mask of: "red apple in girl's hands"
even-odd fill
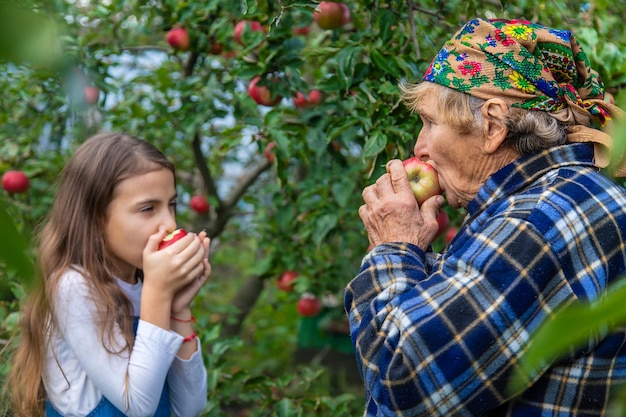
[[[419,159],[419,157],[412,157],[403,161],[404,167],[407,173],[411,188],[418,203],[420,205],[429,198],[442,193],[438,180],[438,176],[436,170],[429,164]]]
[[[183,229],[177,229],[165,236],[161,242],[159,243],[158,250],[164,249],[165,248],[169,246],[183,237],[187,235],[187,232]]]

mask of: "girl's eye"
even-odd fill
[[[170,207],[175,208],[176,208],[178,203],[175,201],[173,201],[169,203]]]
[[[153,210],[155,208],[152,206],[144,206],[146,207],[142,207],[140,211],[145,212],[149,212]]]

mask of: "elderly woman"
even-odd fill
[[[437,229],[436,215],[445,198],[435,195],[418,207],[401,161],[389,161],[386,173],[363,191],[364,205],[358,210],[373,248],[363,261],[361,271],[347,286],[345,302],[358,363],[366,388],[366,416],[603,416],[611,389],[626,378],[626,330],[591,337],[587,345],[540,369],[523,392],[511,393],[507,390],[509,379],[534,332],[559,307],[577,300],[595,300],[626,272],[626,190],[599,172],[609,162],[610,137],[600,129],[621,110],[609,102],[598,74],[590,68],[588,59],[570,32],[550,29],[530,22],[475,19],[466,24],[441,50],[418,85],[402,85],[404,102],[424,121],[413,153],[433,165],[450,206],[466,208],[468,215],[454,240],[438,255],[428,250]]]

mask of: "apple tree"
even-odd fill
[[[295,345],[298,301],[313,295],[334,324],[346,319],[341,304],[344,285],[355,275],[369,244],[357,214],[363,187],[377,179],[389,159],[410,157],[421,121],[405,109],[398,96],[398,82],[418,80],[442,44],[471,16],[525,18],[577,33],[610,89],[618,97],[626,78],[623,50],[626,43],[623,7],[609,2],[528,0],[517,2],[462,0],[317,2],[312,0],[183,2],[171,0],[25,1],[0,4],[0,110],[0,173],[17,169],[28,175],[31,184],[26,193],[2,193],[0,227],[26,246],[19,254],[32,254],[34,233],[52,201],[56,175],[78,144],[99,130],[120,130],[144,138],[163,150],[176,166],[180,199],[178,223],[190,230],[206,229],[213,238],[213,277],[196,309],[207,345],[213,395],[220,390],[207,415],[221,415],[228,403],[249,402],[274,410],[341,415],[362,400],[311,390],[320,374],[284,372],[285,339]],[[23,297],[32,268],[26,260],[14,268],[8,250],[0,252],[0,270],[6,277],[0,308],[3,339],[15,328],[18,301]],[[245,372],[228,354],[249,349],[266,359],[264,365]],[[296,271],[297,277],[285,292],[275,285],[284,271]],[[445,207],[451,227],[459,224],[464,213]],[[262,373],[281,373],[281,378],[251,378]],[[443,234],[434,245],[441,249],[445,238]]]

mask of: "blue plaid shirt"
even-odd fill
[[[558,307],[576,300],[593,300],[601,296],[609,284],[626,272],[626,190],[593,169],[593,149],[588,144],[573,144],[555,148],[537,155],[526,156],[500,170],[485,183],[468,206],[468,215],[457,236],[441,254],[425,253],[416,246],[405,243],[388,243],[377,246],[364,258],[360,272],[346,287],[345,303],[358,364],[366,389],[366,416],[600,416],[606,412],[609,391],[626,377],[626,328],[591,340],[588,345],[557,362],[546,366],[527,390],[513,397],[507,391],[508,380],[533,333]]]

